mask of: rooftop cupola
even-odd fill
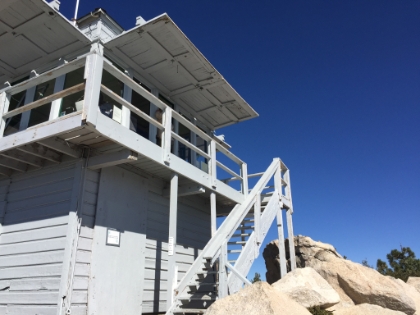
[[[85,34],[89,38],[93,41],[100,39],[103,43],[104,42],[108,41],[122,33],[123,33],[124,29],[113,19],[109,16],[105,10],[101,8],[98,8],[93,11],[78,19],[77,20],[77,25],[81,32]]]

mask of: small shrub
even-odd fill
[[[333,313],[334,312],[322,309],[318,306],[313,306],[315,307],[308,308],[308,310],[311,314],[316,315],[332,315]]]

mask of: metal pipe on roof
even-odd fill
[[[77,0],[76,3],[75,13],[73,21],[73,25],[76,26],[76,25],[77,21],[76,23],[78,11],[79,5],[79,0]]]

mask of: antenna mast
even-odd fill
[[[76,2],[75,15],[74,13],[73,25],[76,26],[77,15],[78,13],[79,4],[79,0],[77,0]]]

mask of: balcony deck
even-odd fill
[[[0,139],[0,176],[4,178],[8,177],[15,173],[31,171],[81,157],[85,150],[85,155],[89,155],[88,168],[98,168],[116,165],[122,165],[137,168],[151,176],[158,177],[169,181],[174,171],[180,175],[180,186],[203,187],[199,195],[207,199],[211,190],[217,193],[217,203],[220,209],[239,203],[243,200],[243,195],[220,180],[217,180],[216,188],[210,187],[209,175],[201,170],[171,153],[171,163],[167,166],[163,161],[158,163],[159,157],[163,157],[163,149],[139,135],[125,128],[110,118],[99,114],[95,128],[82,123],[82,112],[76,112],[35,126]]]
[[[67,160],[83,157],[88,159],[88,167],[94,169],[118,165],[127,165],[168,181],[174,172],[180,176],[179,194],[200,194],[207,198],[211,191],[216,193],[219,210],[242,202],[248,192],[248,177],[245,163],[233,154],[214,137],[205,132],[115,67],[97,52],[94,51],[41,75],[37,75],[30,79],[17,85],[4,89],[0,96],[0,113],[2,117],[0,124],[0,176],[10,176],[15,172],[24,172],[58,163]],[[105,70],[128,89],[139,94],[162,111],[162,118],[160,122],[136,107],[128,100],[116,94],[102,82],[102,74]],[[136,115],[161,132],[161,142],[160,146],[128,128],[132,113]],[[82,108],[74,107],[75,112],[59,115],[62,99],[77,93],[83,93]],[[66,89],[57,89],[57,82],[64,82],[63,76],[85,66],[84,82],[76,84]],[[116,120],[102,113],[99,106],[100,96],[105,96],[121,109],[121,118]],[[51,104],[49,120],[28,128],[28,122],[32,111],[47,104]],[[39,84],[56,79],[54,91],[51,95],[34,98],[35,90]],[[178,145],[182,145],[196,157],[201,157],[201,163],[205,164],[204,170],[193,163],[178,156]],[[204,147],[198,147],[195,142],[184,138],[173,129],[174,124],[180,124],[194,135],[193,139],[201,139]],[[9,119],[21,114],[19,131],[9,135],[3,135]],[[10,98],[20,92],[26,92],[25,104],[9,110]],[[219,161],[220,154],[231,161],[239,171],[234,171]],[[231,179],[241,182],[241,189],[230,186],[231,181],[225,181],[227,174]]]

